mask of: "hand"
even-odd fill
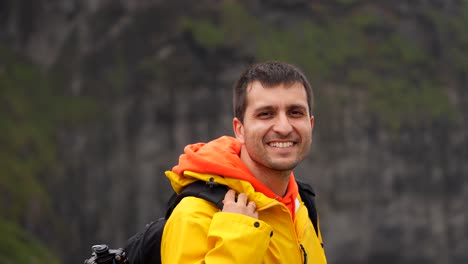
[[[248,201],[247,196],[245,193],[240,193],[237,197],[237,202],[236,199],[236,194],[235,190],[231,189],[226,193],[224,200],[223,201],[224,204],[222,212],[227,212],[240,214],[252,217],[258,219],[258,213],[256,210],[256,206],[255,202],[251,201]]]

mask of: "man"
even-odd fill
[[[320,231],[316,233],[307,212],[298,193],[298,188],[292,171],[306,156],[311,148],[314,118],[311,113],[312,105],[312,93],[310,85],[303,73],[294,66],[280,62],[268,62],[253,65],[242,74],[234,87],[234,112],[233,127],[235,138],[225,136],[207,143],[188,145],[180,157],[178,165],[165,173],[177,194],[187,185],[197,180],[212,181],[229,186],[230,190],[226,193],[222,211],[212,204],[200,198],[192,197],[185,197],[174,210],[165,227],[161,247],[162,263],[243,263],[326,263]]]

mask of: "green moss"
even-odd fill
[[[18,222],[28,216],[29,209],[34,205],[35,209],[40,211],[42,217],[53,217],[50,199],[39,177],[40,175],[53,174],[58,167],[55,138],[55,131],[59,125],[72,124],[83,120],[96,110],[95,103],[89,100],[61,95],[57,93],[56,82],[54,76],[43,73],[30,62],[4,47],[0,47],[0,146],[0,204],[2,227],[6,229],[4,222]],[[19,260],[10,263],[32,263],[24,252],[30,245],[32,250],[39,250],[37,244],[30,239],[23,240],[19,227],[15,227],[14,232],[4,232],[1,228],[2,240],[10,242],[10,247],[4,247],[0,244],[0,249],[21,250],[2,254]],[[53,219],[40,219],[46,221]],[[46,261],[37,263],[49,263]],[[37,252],[30,256],[35,256]],[[22,254],[26,258],[21,258]]]
[[[383,77],[368,69],[353,69],[350,73],[349,77],[352,85],[357,86],[367,86],[369,91],[369,111],[376,114],[387,127],[392,131],[398,132],[403,124],[407,126],[418,126],[423,125],[431,120],[442,119],[454,122],[458,115],[457,109],[450,102],[441,84],[431,80],[418,79],[417,81],[399,76],[391,76]]]
[[[187,30],[191,31],[196,42],[208,49],[212,49],[217,47],[221,45],[224,41],[225,35],[224,37],[224,32],[210,21],[204,19],[200,20],[185,19],[183,23],[183,27]]]
[[[251,15],[245,7],[233,1],[224,1],[222,6],[219,25],[225,37],[224,42],[227,46],[246,47],[246,43],[258,41],[261,37],[261,33],[264,29],[263,23],[258,19]]]
[[[43,167],[54,162],[53,145],[47,137],[51,132],[52,119],[46,116],[50,112],[48,102],[44,100],[44,94],[36,91],[41,90],[49,91],[49,87],[45,85],[44,80],[37,70],[24,63],[18,61],[3,49],[1,53],[2,61],[6,62],[2,66],[3,70],[0,74],[0,86],[2,90],[0,97],[2,104],[2,124],[0,134],[0,141],[4,147],[0,152],[2,163],[0,170],[0,179],[2,188],[2,193],[6,193],[15,202],[14,206],[2,208],[6,215],[14,218],[19,217],[19,213],[26,205],[28,197],[39,198],[44,203],[44,191],[38,182],[34,173],[40,171]],[[17,186],[18,182],[22,185]]]
[[[43,246],[41,242],[35,239],[32,235],[25,232],[14,223],[5,221],[0,218],[0,232],[3,236],[0,236],[0,255],[1,263],[21,264],[38,263],[47,263],[54,264],[59,262],[56,256],[47,248]]]
[[[189,18],[186,17],[182,19],[182,28],[191,32],[196,42],[207,49],[214,49],[223,46],[237,47],[241,46],[245,47],[245,43],[254,42],[262,37],[258,33],[264,30],[262,23],[256,18],[250,15],[243,5],[229,1],[223,1],[219,15],[210,19],[205,18],[201,19]]]
[[[255,38],[257,47],[255,54],[259,60],[276,59],[288,61],[300,65],[312,79],[319,82],[337,81],[348,84],[352,87],[358,87],[367,89],[369,94],[368,107],[369,113],[377,116],[391,131],[396,131],[403,125],[416,126],[431,120],[444,118],[452,122],[457,115],[457,109],[451,104],[444,88],[443,83],[438,77],[435,59],[424,47],[393,30],[395,26],[393,21],[368,12],[354,12],[340,18],[335,18],[327,23],[319,25],[306,21],[300,22],[297,27],[289,27],[285,29],[257,21],[254,25],[261,25],[256,33],[262,38]],[[460,56],[464,59],[467,53],[465,48]],[[465,65],[461,66],[466,69]]]
[[[354,5],[354,9],[339,17],[329,17],[321,13],[320,24],[305,20],[297,20],[296,25],[283,27],[281,23],[276,24],[251,15],[244,5],[230,1],[225,1],[220,11],[217,23],[204,20],[190,19],[191,23],[189,27],[198,43],[207,49],[236,45],[244,51],[248,51],[258,60],[269,60],[274,59],[287,61],[301,66],[314,83],[336,82],[347,84],[349,89],[368,89],[368,109],[369,115],[377,116],[386,127],[395,132],[403,125],[415,126],[441,118],[453,121],[458,116],[456,107],[451,104],[445,90],[443,78],[439,75],[438,62],[426,45],[399,33],[397,29],[398,22],[391,15],[383,16],[371,9],[359,8],[359,1],[345,1],[338,2],[343,5]],[[430,14],[439,26],[439,31],[448,33],[442,35],[454,38],[454,43],[449,45],[448,56],[455,70],[461,74],[467,74],[468,68],[468,3],[462,3],[459,16],[451,18],[441,15],[440,10],[431,10]]]
[[[434,10],[427,10],[425,14],[435,25],[439,37],[443,42],[445,59],[450,62],[451,65],[458,74],[468,74],[468,31],[466,30],[468,26],[468,1],[461,1],[456,15],[448,16]]]
[[[291,41],[296,39],[295,32],[284,31],[273,28],[265,28],[265,31],[262,32],[262,38],[259,38],[256,42],[256,56],[261,60],[265,60],[269,59],[274,58],[278,60],[291,61],[298,59],[298,53],[290,51],[293,49],[299,44],[297,41]],[[285,45],[289,45],[291,48],[291,50],[285,49]]]

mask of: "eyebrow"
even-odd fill
[[[293,104],[289,106],[288,105],[288,109],[296,109],[307,110],[308,108],[309,107],[301,104]]]
[[[269,111],[274,110],[277,108],[269,105],[266,106],[262,106],[254,109],[254,113],[262,111]]]
[[[273,111],[277,109],[278,108],[270,105],[265,105],[267,106],[261,106],[255,109],[254,108],[254,113],[260,112],[263,111]],[[308,109],[308,107],[301,104],[292,104],[287,106],[287,110],[293,109],[297,109],[306,110]]]

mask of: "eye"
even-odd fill
[[[296,117],[302,117],[306,115],[306,113],[302,110],[298,109],[294,109],[292,110],[291,110],[289,114],[291,115],[289,116]]]
[[[268,111],[263,111],[265,112],[259,112],[257,115],[258,118],[263,119],[267,119],[273,116],[273,113]]]

